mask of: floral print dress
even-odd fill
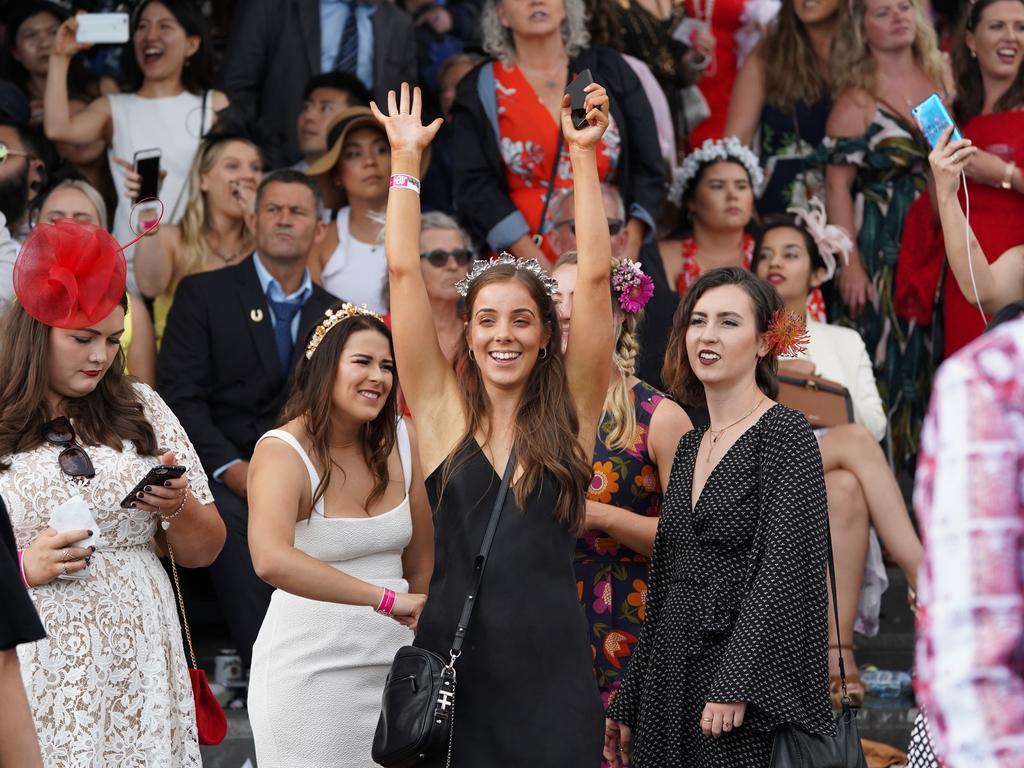
[[[553,183],[554,189],[545,215],[544,204],[552,177],[552,159],[557,151],[560,128],[517,65],[509,68],[496,64],[494,68],[497,93],[498,127],[500,134],[500,152],[505,168],[510,197],[529,225],[531,234],[542,233],[546,236],[541,247],[552,262],[558,255],[548,242],[546,235],[554,224],[553,216],[558,208],[559,194],[572,189],[573,177],[568,148],[563,139]],[[599,176],[602,182],[613,182],[621,153],[621,136],[615,120],[610,117],[610,123],[598,147],[597,158]]]
[[[575,561],[577,588],[588,619],[597,680],[605,706],[618,686],[638,637],[644,619],[649,559],[622,544],[603,531],[589,530],[577,542]],[[606,414],[601,420],[594,458],[594,472],[587,499],[627,509],[643,516],[660,516],[662,493],[658,471],[648,452],[648,437],[651,419],[664,395],[641,380],[631,390],[637,426],[631,447],[621,450],[609,450],[607,439],[614,426],[613,419]]]

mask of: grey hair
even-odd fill
[[[498,4],[503,0],[486,0],[481,17],[482,44],[485,51],[499,60],[502,64],[509,65],[515,60],[515,45],[512,32],[501,24],[496,11]],[[561,26],[561,37],[568,56],[573,58],[590,45],[590,35],[586,26],[587,15],[584,0],[564,0],[566,17]]]
[[[606,195],[614,199],[616,206],[617,217],[624,221],[627,219],[625,203],[621,194],[618,188],[615,184],[602,182],[600,185],[602,194],[602,200]],[[572,211],[566,212],[564,209],[568,202],[574,198],[574,189],[570,186],[561,191],[552,210],[565,216],[572,217]]]
[[[430,211],[422,214],[421,219],[421,232],[433,230],[452,230],[457,232],[465,248],[472,250],[473,248],[472,240],[468,234],[458,223],[455,219],[447,214],[440,211]]]
[[[41,212],[44,205],[51,195],[63,189],[75,189],[82,193],[96,209],[101,228],[108,229],[107,206],[102,196],[96,188],[82,179],[66,179],[47,192],[38,209]]]

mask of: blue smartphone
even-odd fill
[[[934,149],[943,132],[950,126],[954,127],[949,141],[955,141],[963,138],[949,114],[937,93],[933,93],[913,109],[911,113],[930,146]]]

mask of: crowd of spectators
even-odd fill
[[[421,85],[427,115],[443,122],[422,164],[422,266],[441,349],[453,363],[462,330],[462,304],[453,286],[475,259],[506,251],[570,276],[576,239],[572,169],[559,118],[565,86],[587,69],[610,96],[610,118],[596,155],[615,258],[641,262],[656,290],[641,319],[631,318],[612,373],[630,389],[642,384],[660,399],[662,366],[676,306],[702,273],[724,266],[751,270],[774,285],[786,306],[807,319],[812,338],[805,369],[846,386],[853,403],[853,422],[820,434],[842,614],[829,622],[833,692],[838,697],[837,661],[843,655],[854,699],[861,697],[852,633],[877,633],[878,597],[886,585],[884,558],[902,568],[913,590],[923,549],[899,482],[912,479],[934,374],[941,361],[981,335],[988,315],[1021,296],[1024,195],[1024,1],[822,0],[244,0],[222,3],[168,0],[5,0],[0,78],[0,303],[12,300],[14,259],[33,226],[66,218],[97,224],[125,244],[157,217],[161,223],[126,250],[129,294],[123,346],[128,372],[158,389],[192,442],[226,529],[226,545],[209,569],[221,611],[246,667],[273,589],[253,567],[248,543],[247,471],[258,437],[278,423],[302,341],[326,308],[341,298],[385,315],[390,311],[384,232],[392,147],[371,110],[404,82]],[[911,111],[934,91],[946,103],[971,147],[954,143],[931,154]],[[130,33],[123,47],[77,43],[77,12],[128,10]],[[802,212],[814,210],[853,240],[845,258],[824,259]],[[134,156],[154,148],[159,153],[159,201],[135,206],[143,183]],[[689,407],[672,422],[707,423],[706,411]],[[974,207],[966,241],[961,204],[968,192]],[[968,267],[970,249],[987,260],[976,276]],[[664,485],[668,468],[654,460]]]

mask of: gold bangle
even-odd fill
[[[1013,160],[1007,163],[1003,179],[1000,185],[1002,189],[1009,190],[1012,188],[1012,178],[1016,168],[1016,164]]]

